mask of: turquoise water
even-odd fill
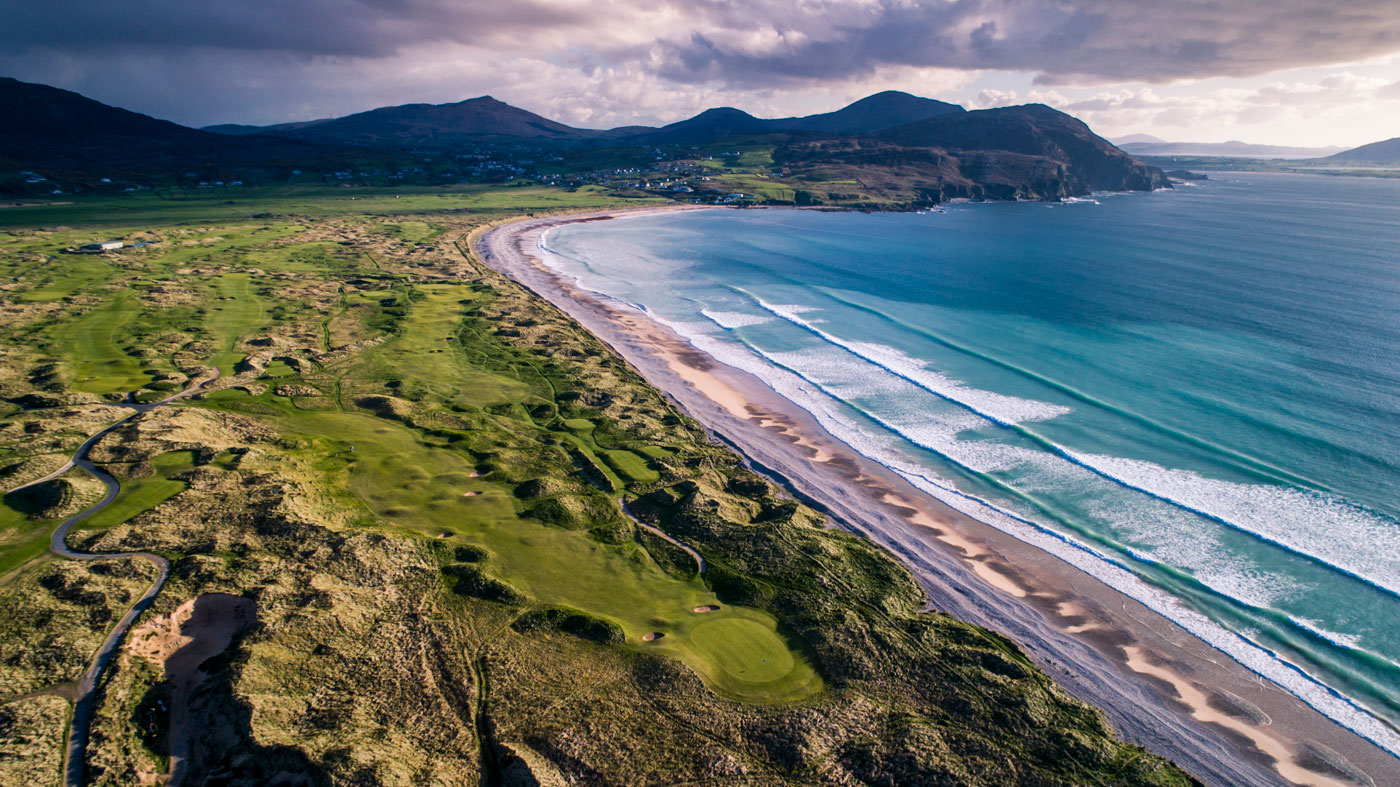
[[[705,211],[566,225],[545,236],[546,261],[592,288],[643,308],[721,360],[753,371],[857,449],[951,504],[1061,556],[1177,620],[1193,632],[1394,753],[1400,753],[1400,264],[1400,180],[1230,173],[1167,193],[1101,196],[1083,202],[956,205],[941,214],[865,214],[792,211]]]

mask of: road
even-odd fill
[[[80,560],[122,559],[137,558],[146,560],[157,568],[157,577],[145,593],[126,613],[110,632],[88,668],[79,680],[65,758],[64,781],[67,787],[82,786],[89,727],[95,706],[96,692],[100,679],[133,622],[149,607],[169,577],[171,563],[165,558],[152,552],[115,552],[93,553],[75,551],[66,545],[66,538],[72,527],[109,505],[120,493],[120,484],[116,479],[87,458],[89,452],[102,438],[138,418],[145,413],[191,395],[219,377],[217,368],[210,376],[197,380],[185,389],[155,403],[139,403],[129,400],[121,404],[134,409],[133,413],[95,433],[85,440],[62,468],[42,478],[9,490],[6,494],[52,480],[76,466],[104,483],[107,492],[98,503],[64,521],[53,533],[50,544],[52,552],[66,558]]]

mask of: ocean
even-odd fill
[[[943,213],[871,214],[776,210],[677,212],[560,226],[544,235],[545,261],[587,287],[639,307],[718,359],[751,372],[813,415],[834,435],[954,507],[1051,551],[1139,600],[1399,757],[1400,753],[1400,180],[1248,173],[1212,173],[1211,180],[1148,194],[1107,194],[1065,203],[954,204]]]

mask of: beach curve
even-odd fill
[[[467,239],[476,257],[545,298],[599,337],[715,434],[743,454],[750,462],[832,516],[833,521],[888,547],[914,571],[936,608],[1011,636],[1073,694],[1099,706],[1124,737],[1169,757],[1207,782],[1226,784],[1367,784],[1395,769],[1391,755],[1323,715],[1152,610],[1059,558],[953,509],[833,437],[812,416],[744,371],[722,364],[640,310],[581,287],[542,264],[540,236],[550,228],[571,222],[604,220],[677,208],[602,211],[535,218],[482,228]]]

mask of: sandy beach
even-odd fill
[[[830,516],[834,524],[861,534],[893,551],[914,573],[928,593],[930,607],[1000,632],[1015,641],[1070,692],[1102,709],[1122,736],[1172,759],[1205,783],[1224,785],[1400,785],[1400,760],[1341,726],[1150,609],[1055,556],[952,509],[828,434],[809,414],[748,373],[719,363],[633,307],[580,288],[539,261],[538,236],[550,227],[566,222],[607,220],[627,210],[529,219],[481,230],[469,240],[477,257],[551,302],[609,345],[720,439],[733,446],[757,468]]]

